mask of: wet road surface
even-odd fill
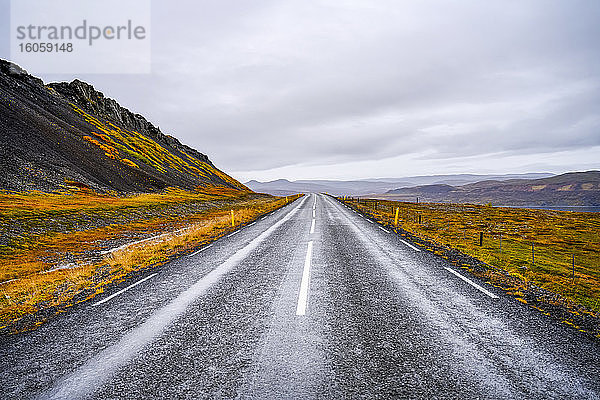
[[[30,333],[0,337],[0,392],[3,398],[71,399],[226,398],[259,399],[316,398],[429,398],[536,399],[549,398],[600,399],[600,343],[573,329],[559,324],[432,254],[419,249],[325,195],[313,194],[302,198],[204,249],[140,276],[62,314]]]

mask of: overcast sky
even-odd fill
[[[393,177],[429,174],[464,173],[564,172],[571,170],[600,169],[600,0],[566,0],[390,1],[153,1],[152,6],[152,75],[81,75],[77,76],[159,126],[162,131],[207,154],[218,167],[242,180]],[[44,81],[71,80],[76,76],[43,76]]]

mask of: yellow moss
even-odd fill
[[[138,165],[131,161],[131,160],[125,158],[123,159],[119,160],[125,164],[135,168],[139,168]]]
[[[123,152],[129,160],[135,159],[148,165],[163,173],[167,172],[167,167],[183,173],[195,173],[198,177],[209,179],[217,177],[241,190],[247,190],[247,188],[234,179],[206,163],[182,151],[182,157],[172,153],[157,143],[136,131],[125,130],[110,122],[103,123],[94,117],[88,114],[76,106],[71,104],[75,112],[79,114],[99,132],[94,131],[90,133],[104,142],[102,143],[88,136],[88,140],[101,148],[107,153],[113,154],[114,158],[121,159],[119,152]]]

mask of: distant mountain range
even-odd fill
[[[541,173],[494,175],[482,175],[470,174],[423,176],[346,181],[322,180],[307,180],[289,181],[284,179],[268,182],[249,181],[245,184],[254,191],[279,195],[288,195],[294,193],[325,192],[336,195],[346,195],[406,201],[439,202],[486,204],[514,206],[600,206],[600,171],[589,171],[587,172],[575,172],[558,175]]]
[[[399,178],[385,178],[347,181],[325,180],[304,180],[290,181],[283,179],[267,182],[260,182],[252,180],[244,184],[256,192],[267,193],[277,195],[287,195],[296,193],[325,192],[337,195],[365,196],[384,193],[394,189],[424,185],[462,185],[487,180],[503,181],[513,179],[534,179],[555,176],[549,173],[530,173],[527,174],[485,175],[467,174],[422,176],[418,176]]]
[[[515,206],[600,206],[600,171],[588,171],[586,172],[574,172],[541,179],[513,179],[504,181],[494,180],[486,180],[475,183],[457,186],[443,184],[425,185],[408,188],[401,188],[389,191],[384,195],[375,197],[404,201],[415,201],[418,197],[420,201],[427,202],[472,203]]]
[[[91,188],[98,191],[137,192],[157,191],[169,187],[192,189],[215,186],[248,190],[245,186],[216,168],[207,156],[179,142],[176,138],[164,134],[141,115],[132,113],[88,84],[80,81],[46,84],[9,61],[0,60],[0,179],[0,190],[19,191],[52,191],[65,189],[70,186]]]

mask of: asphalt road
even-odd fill
[[[251,398],[379,398],[600,399],[600,343],[593,339],[530,308],[429,253],[423,252],[325,195],[309,195],[193,255],[183,257],[114,288],[91,301],[76,306],[32,332],[0,337],[0,396],[4,399],[46,399]]]

